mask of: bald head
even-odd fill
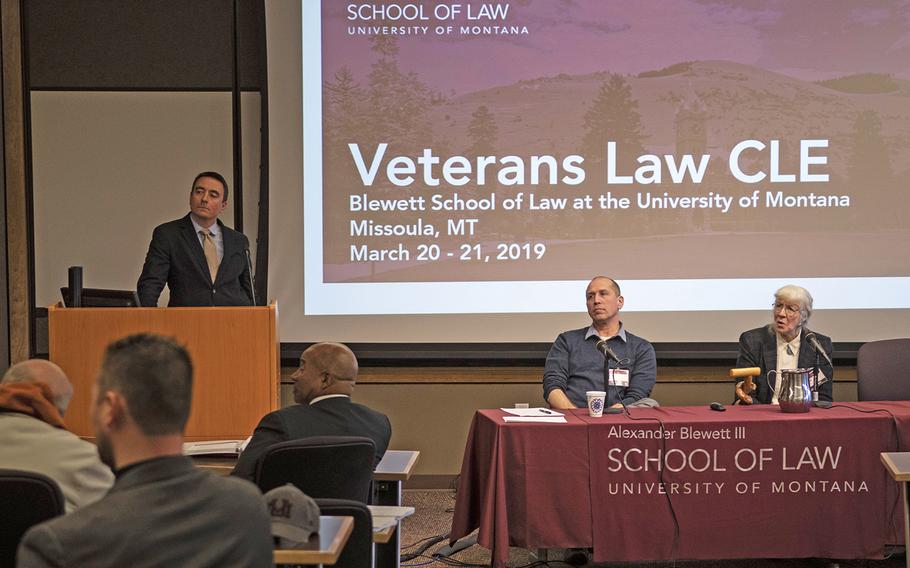
[[[612,288],[616,296],[622,296],[621,292],[620,287],[617,282],[613,279],[609,277],[603,276],[595,276],[591,281],[588,286],[589,290],[593,286],[605,284]]]
[[[313,345],[304,351],[300,358],[300,366],[291,377],[294,381],[294,400],[299,403],[308,403],[315,398],[326,395],[341,394],[349,396],[353,393],[358,367],[356,356],[347,346],[339,343],[319,343]]]
[[[3,384],[9,384],[25,382],[38,382],[43,383],[49,388],[52,401],[62,415],[64,415],[73,393],[73,387],[61,368],[52,362],[39,359],[33,359],[18,363],[9,368],[0,381]]]
[[[312,361],[320,369],[329,373],[337,380],[346,381],[355,381],[359,369],[356,357],[348,347],[340,343],[319,343],[312,346],[305,351],[308,360]]]

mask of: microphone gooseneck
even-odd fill
[[[246,248],[245,251],[247,263],[248,272],[249,276],[249,281],[251,293],[252,305],[257,306],[255,294],[255,290],[253,278],[253,273],[251,261],[251,256],[249,248]]]
[[[827,362],[833,368],[833,362],[831,358],[824,348],[820,343],[817,338],[815,332],[810,331],[806,333],[805,339],[807,340],[817,353],[821,355]]]
[[[608,359],[612,360],[618,364],[621,364],[621,360],[613,350],[609,346],[606,340],[600,339],[596,345],[597,349],[603,353]]]
[[[608,392],[607,401],[609,401],[609,386],[615,386],[615,381],[611,381],[610,368],[610,362],[611,360],[620,365],[623,363],[617,355],[609,346],[606,340],[600,339],[596,344],[597,349],[603,353],[605,358],[604,365],[604,380],[605,390]],[[624,412],[628,413],[625,405],[623,401],[623,395],[626,389],[622,389],[618,397],[621,408],[615,408],[608,406],[604,410],[604,414],[619,414]]]

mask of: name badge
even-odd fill
[[[610,385],[618,387],[628,387],[630,374],[629,370],[625,369],[610,369]]]

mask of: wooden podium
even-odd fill
[[[277,333],[277,304],[264,307],[144,308],[66,308],[59,305],[49,307],[49,358],[66,372],[74,386],[74,395],[65,416],[66,428],[80,436],[94,436],[91,421],[92,389],[106,346],[112,341],[133,333],[148,332],[174,337],[189,351],[194,367],[193,402],[185,434],[187,440],[243,439],[250,435],[262,416],[280,406],[280,346]]]

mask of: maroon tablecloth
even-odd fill
[[[479,527],[478,543],[494,551],[496,565],[504,565],[508,555],[508,546],[556,548],[575,546],[592,547],[588,449],[588,425],[576,416],[567,416],[568,424],[504,423],[500,410],[480,410],[474,417],[464,455],[452,531],[453,540],[466,535]]]
[[[479,528],[478,543],[492,550],[494,566],[504,566],[510,546],[551,548],[593,547],[595,561],[637,561],[650,559],[795,557],[880,558],[884,545],[902,543],[902,516],[898,485],[889,479],[877,455],[882,451],[910,451],[910,402],[850,403],[827,410],[813,409],[809,414],[784,414],[773,406],[731,407],[724,413],[698,407],[635,408],[630,414],[591,419],[581,410],[568,414],[568,424],[504,423],[500,410],[481,410],[475,416],[465,451],[451,536],[453,541]],[[679,540],[675,548],[671,504],[680,525]]]

